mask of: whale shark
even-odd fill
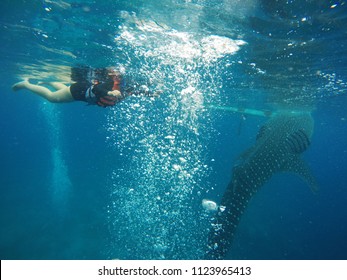
[[[232,244],[233,238],[242,215],[246,208],[250,200],[263,185],[275,174],[279,172],[292,172],[304,179],[314,193],[318,190],[317,182],[311,173],[306,163],[301,158],[302,153],[307,150],[310,144],[314,126],[314,122],[310,112],[280,112],[271,117],[259,130],[254,145],[245,151],[238,157],[236,162],[232,169],[232,177],[222,198],[219,209],[212,219],[212,225],[208,237],[207,247],[204,259],[224,259]]]

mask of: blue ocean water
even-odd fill
[[[209,105],[264,111],[295,110],[312,112],[315,124],[311,147],[302,155],[319,183],[319,193],[313,194],[303,180],[290,173],[276,173],[252,199],[238,226],[233,246],[228,255],[229,259],[346,259],[347,211],[347,115],[346,74],[347,50],[347,5],[346,1],[232,0],[92,1],[4,0],[0,3],[1,37],[1,81],[0,125],[1,129],[0,214],[0,259],[197,259],[203,257],[211,216],[200,205],[205,198],[219,202],[231,177],[231,170],[238,156],[254,143],[259,129],[268,118],[252,114],[236,113],[214,108]],[[163,92],[159,98],[152,98],[132,96],[112,108],[105,109],[80,102],[65,104],[51,104],[27,91],[12,92],[11,85],[25,78],[33,82],[70,81],[70,68],[77,65],[125,68],[125,73]]]

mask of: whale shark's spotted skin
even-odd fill
[[[238,160],[232,171],[232,178],[222,198],[221,205],[223,210],[216,214],[212,221],[213,226],[210,232],[207,253],[204,258],[211,259],[223,259],[230,248],[236,228],[244,211],[247,206],[249,201],[256,192],[262,186],[277,172],[286,171],[294,172],[303,178],[314,192],[318,189],[315,179],[311,174],[308,168],[301,158],[301,153],[308,148],[313,131],[314,120],[309,113],[291,113],[289,112],[276,114],[260,129],[254,145],[240,155]]]

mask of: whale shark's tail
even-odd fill
[[[314,192],[318,189],[315,179],[311,174],[308,168],[299,156],[309,147],[313,130],[313,119],[309,113],[282,113],[274,116],[260,129],[256,139],[256,144],[240,155],[236,165],[233,168],[233,173],[232,178],[223,196],[221,203],[220,211],[215,215],[212,221],[212,227],[209,235],[206,259],[224,259],[231,245],[239,221],[250,200],[256,192],[262,186],[277,172],[286,171],[294,172],[303,178]]]

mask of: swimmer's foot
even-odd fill
[[[12,87],[13,92],[14,91],[18,91],[18,90],[27,88],[27,86],[29,83],[28,79],[25,79],[25,80],[14,84]]]

